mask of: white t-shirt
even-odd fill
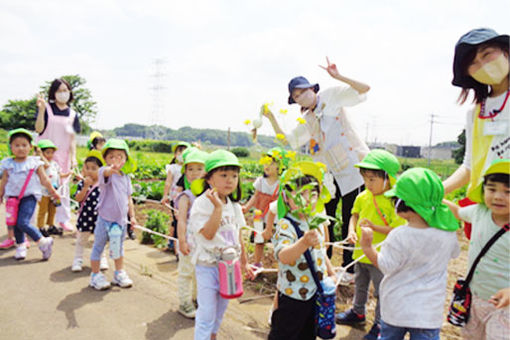
[[[307,124],[300,124],[286,137],[292,148],[296,149],[309,142],[310,147],[310,153],[315,161],[319,161],[325,164],[328,170],[334,177],[340,189],[342,196],[346,195],[362,185],[363,181],[358,169],[353,166],[363,159],[370,150],[358,135],[355,128],[350,121],[343,108],[356,105],[366,99],[365,94],[360,94],[351,87],[343,87],[339,86],[327,89],[319,93],[317,107],[313,112],[308,110],[303,116]]]
[[[61,170],[60,166],[53,160],[49,162],[49,167],[45,169],[45,171],[51,183],[54,188],[58,188],[60,179],[60,174]],[[48,191],[45,187],[42,187],[42,195],[45,196],[50,196],[49,192]]]
[[[475,270],[470,286],[472,293],[484,300],[488,300],[490,297],[501,289],[510,287],[510,232],[505,232],[491,247],[486,254],[482,257]],[[474,261],[488,241],[502,228],[494,223],[491,212],[485,205],[478,204],[469,206],[459,209],[459,215],[461,219],[472,224],[471,239],[468,254],[468,270],[470,269]]]
[[[446,296],[447,268],[449,260],[458,256],[460,252],[456,234],[431,227],[423,229],[405,225],[396,228],[388,235],[381,248],[378,258],[378,267],[384,275],[380,288],[381,317],[384,322],[397,327],[426,328],[431,329],[440,328],[443,322],[443,312]]]
[[[207,265],[214,265],[221,254],[222,249],[229,246],[234,246],[240,251],[239,237],[241,228],[246,225],[240,204],[231,202],[227,197],[227,203],[223,205],[222,216],[220,226],[212,240],[207,240],[200,232],[210,217],[214,209],[214,204],[204,195],[200,195],[194,202],[191,209],[188,224],[188,228],[193,234],[196,246],[193,256],[193,263],[199,263]]]
[[[255,190],[259,191],[265,194],[272,195],[276,192],[275,191],[279,184],[278,180],[273,183],[272,185],[268,183],[268,181],[266,177],[260,176],[255,180],[253,185],[254,185]]]
[[[166,166],[166,170],[167,174],[170,173],[172,174],[172,183],[169,195],[170,195],[170,199],[173,201],[177,196],[178,192],[176,190],[176,185],[182,174],[181,171],[182,167],[183,166],[177,163],[172,163],[174,164],[169,164]]]

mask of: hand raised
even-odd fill
[[[323,69],[326,70],[331,77],[335,78],[340,75],[337,68],[336,64],[330,62],[328,56],[327,58],[326,56],[327,66],[318,65]]]
[[[46,102],[43,97],[42,94],[38,94],[37,97],[37,99],[36,104],[39,109],[45,108],[46,106]]]
[[[373,230],[370,228],[365,227],[361,227],[362,234],[361,236],[360,245],[363,247],[369,247],[372,245],[373,237]]]
[[[319,244],[320,242],[319,235],[317,231],[318,230],[312,229],[314,230],[309,230],[304,233],[303,238],[304,241],[308,248],[309,247],[313,247]]]
[[[205,193],[207,198],[208,198],[215,207],[216,208],[222,207],[223,203],[219,197],[217,191],[214,189],[208,189]]]

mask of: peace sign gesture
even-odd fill
[[[36,104],[39,109],[45,108],[46,104],[46,100],[45,102],[44,98],[42,94],[37,94],[37,99]]]
[[[328,56],[327,58],[326,56],[327,66],[318,65],[320,67],[328,72],[330,76],[336,79],[336,78],[340,76],[336,64],[330,62]]]

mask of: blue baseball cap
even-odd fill
[[[467,55],[474,49],[476,49],[479,45],[492,42],[496,42],[505,45],[508,51],[509,42],[510,38],[509,35],[499,35],[495,30],[488,28],[478,28],[470,31],[463,35],[456,44],[453,66],[453,70],[454,76],[452,82],[453,85],[465,88],[473,88],[480,83],[478,82],[462,70],[462,64]]]
[[[297,76],[299,77],[295,77],[289,82],[288,87],[289,93],[288,104],[292,104],[296,102],[292,99],[292,91],[297,88],[300,89],[313,88],[313,89],[316,94],[319,90],[319,84],[315,83],[316,84],[310,84],[308,80],[305,77],[301,76]]]

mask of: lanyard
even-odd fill
[[[501,107],[498,109],[494,109],[489,112],[487,116],[484,115],[485,111],[485,107],[486,99],[481,103],[481,107],[480,112],[478,116],[478,118],[483,119],[491,119],[497,116],[504,108],[508,99],[510,93],[509,89],[507,92],[504,100]]]
[[[373,202],[376,208],[377,212],[379,216],[382,220],[386,226],[390,226],[389,225],[384,216],[379,208],[377,203],[376,200],[375,196],[373,196]]]

